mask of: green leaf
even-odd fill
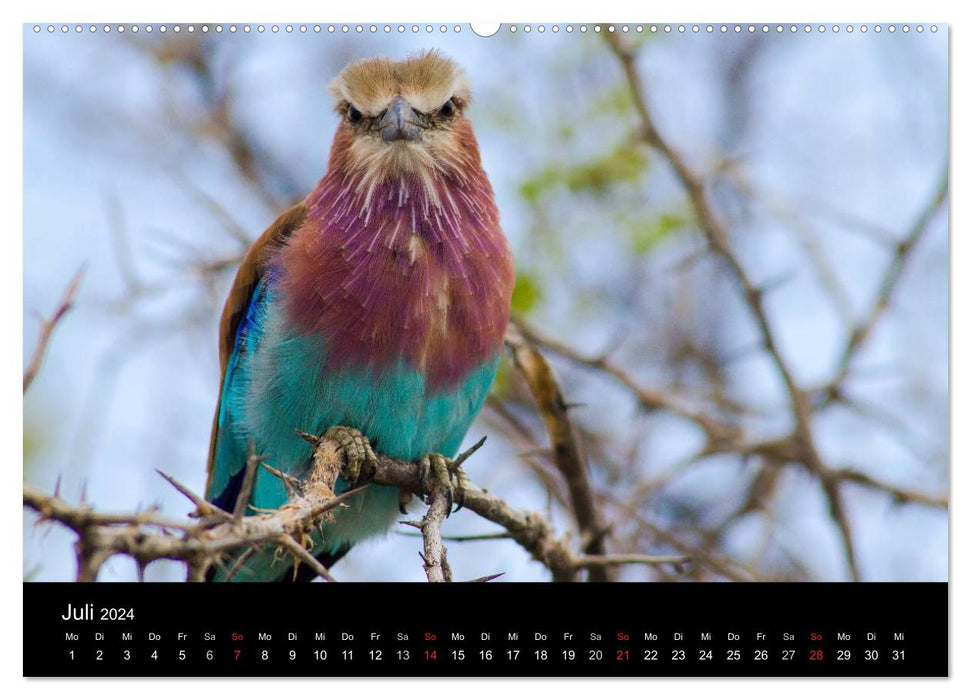
[[[588,193],[594,195],[602,195],[616,184],[636,182],[646,170],[648,163],[645,152],[636,146],[629,144],[622,144],[610,151],[585,162],[573,165],[549,166],[543,169],[520,185],[520,195],[531,205],[537,205],[540,198],[547,192],[561,186],[575,194]]]
[[[491,393],[498,398],[503,398],[508,393],[510,386],[510,373],[509,362],[503,353],[503,358],[500,362],[498,367],[496,376],[491,387]]]
[[[614,184],[632,182],[638,180],[646,168],[647,158],[641,149],[628,145],[621,145],[600,158],[576,166],[566,171],[564,182],[571,192],[581,192],[588,191],[595,194],[601,194]]]
[[[633,109],[634,105],[633,96],[629,86],[626,82],[621,82],[601,94],[594,102],[591,111],[592,117],[606,112],[611,115],[628,116]]]
[[[526,315],[542,301],[542,289],[535,277],[528,273],[520,271],[517,274],[512,296],[511,306],[514,313]]]
[[[629,238],[633,252],[639,257],[646,255],[659,243],[680,229],[686,226],[688,222],[683,216],[671,213],[665,213],[652,220],[636,222],[631,226]]]

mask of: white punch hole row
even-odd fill
[[[924,33],[925,25],[894,24],[828,25],[765,24],[733,25],[666,24],[660,25],[631,24],[527,25],[488,23],[474,23],[469,26],[473,34],[480,37],[491,37],[503,31],[513,34],[520,33],[587,33],[618,32],[627,33],[734,34],[749,33],[778,34],[869,33]],[[36,24],[32,28],[34,33],[103,33],[171,32],[176,33],[267,33],[342,33],[401,34],[462,33],[462,25],[405,24],[363,25],[278,24],[266,25],[233,24],[171,25],[125,25],[86,25],[50,24],[45,26]],[[926,28],[932,33],[938,32],[938,25],[930,25]]]

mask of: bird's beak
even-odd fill
[[[411,107],[406,100],[398,96],[378,118],[373,127],[381,136],[385,142],[391,142],[401,140],[413,141],[419,137],[424,127],[424,117]]]

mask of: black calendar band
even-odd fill
[[[25,583],[24,588],[24,672],[25,676],[614,676],[948,676],[948,588],[946,583],[810,584],[796,583],[718,584],[670,583],[628,584],[314,584],[283,586],[276,584],[75,584]]]

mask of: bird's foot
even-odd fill
[[[450,514],[452,510],[453,503],[457,505],[454,512],[460,510],[464,503],[468,479],[459,461],[449,459],[440,454],[430,453],[422,457],[418,462],[420,483],[424,500],[429,504],[431,495],[436,489],[444,489]]]
[[[368,439],[359,430],[345,426],[338,425],[328,429],[321,439],[328,440],[334,440],[340,444],[346,458],[346,463],[341,475],[351,486],[356,486],[365,478],[370,477],[377,465],[377,457],[372,448]]]

